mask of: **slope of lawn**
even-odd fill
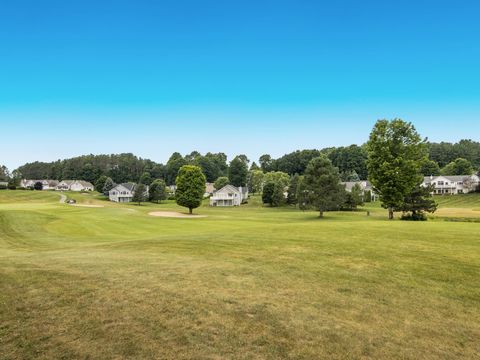
[[[195,211],[208,217],[191,219],[158,218],[147,215],[154,210],[185,211],[171,202],[158,205],[113,204],[94,194],[66,194],[80,204],[105,205],[97,208],[71,206],[59,203],[59,194],[51,192],[0,191],[0,359],[141,359],[145,358],[188,359],[279,359],[353,359],[366,358],[389,359],[474,359],[480,356],[480,224],[473,222],[449,222],[440,218],[426,222],[387,221],[385,212],[377,205],[369,205],[370,217],[365,212],[327,213],[325,219],[319,219],[316,212],[303,212],[290,208],[261,207],[256,197],[240,208],[211,208],[205,205]]]

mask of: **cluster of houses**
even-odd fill
[[[227,185],[215,192],[214,183],[206,183],[206,190],[204,196],[206,198],[210,197],[210,206],[239,206],[247,200],[248,196],[248,187],[235,187],[231,185]],[[117,185],[109,191],[108,195],[110,201],[124,203],[132,201],[136,188],[137,184],[133,183],[123,183]],[[177,188],[174,186],[170,186],[169,189],[173,194]]]
[[[476,190],[480,183],[480,178],[476,175],[465,175],[461,176],[433,176],[425,177],[422,186],[426,186],[433,185],[433,194],[438,195],[451,195],[468,193]],[[210,206],[238,206],[247,201],[248,195],[248,187],[236,187],[231,185],[227,185],[220,189],[215,191],[213,183],[206,183],[206,191],[204,195],[205,198],[209,197]],[[26,188],[33,188],[37,182],[41,182],[43,190],[74,191],[93,191],[94,187],[90,182],[79,180],[65,180],[61,181],[51,180],[22,180],[20,186]],[[117,185],[110,190],[108,194],[110,201],[123,203],[127,202],[131,202],[137,185],[134,183],[123,183]],[[357,182],[343,182],[347,191],[351,192],[353,187],[357,184],[364,193],[368,191],[371,193],[372,201],[376,201],[378,197],[369,181],[359,181]],[[171,185],[169,188],[170,192],[175,193],[176,187]]]
[[[40,183],[42,184],[42,190],[72,191],[94,191],[94,186],[90,182],[81,180],[65,180],[61,181],[53,180],[32,180],[22,179],[19,186],[27,189],[35,187],[35,184]]]

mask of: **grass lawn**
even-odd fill
[[[67,194],[80,204],[101,205],[105,207],[76,207],[59,203],[59,193],[30,191],[0,191],[0,359],[277,359],[281,358],[304,359],[480,359],[480,221],[480,196],[437,197],[442,212],[429,222],[387,221],[385,211],[375,204],[369,205],[370,217],[364,212],[327,213],[325,219],[319,219],[317,213],[284,208],[263,208],[255,198],[248,205],[237,208],[211,208],[204,206],[194,211],[208,217],[191,219],[152,217],[147,214],[152,211],[185,211],[171,202],[158,205],[113,204],[94,194]]]

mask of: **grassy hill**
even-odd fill
[[[164,218],[147,215],[153,210],[185,211],[171,202],[158,205],[113,204],[94,194],[67,194],[81,205],[95,205],[104,207],[85,207],[60,204],[58,192],[0,191],[0,358],[70,359],[83,358],[107,359],[130,358],[208,359],[217,358],[305,358],[389,358],[434,359],[479,358],[480,327],[480,224],[472,222],[448,222],[440,216],[435,221],[417,222],[388,221],[384,210],[374,204],[370,204],[371,217],[364,212],[327,213],[322,221],[315,212],[303,212],[290,208],[273,209],[260,206],[258,198],[239,208],[200,208],[195,211],[208,217],[189,219]],[[438,197],[441,207],[474,212],[479,196]]]

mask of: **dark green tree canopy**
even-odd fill
[[[103,189],[103,193],[106,195],[108,195],[108,193],[111,189],[115,187],[115,183],[114,182],[111,178],[107,178],[104,183]]]
[[[308,201],[310,205],[320,212],[320,217],[323,217],[323,213],[326,211],[339,209],[344,202],[345,190],[344,186],[340,184],[340,177],[338,168],[334,167],[329,159],[324,154],[311,160],[305,172],[304,181],[305,191],[308,191]]]
[[[228,176],[230,184],[237,187],[244,186],[247,184],[248,168],[247,162],[242,157],[238,156],[231,161],[230,166],[228,172]]]
[[[161,201],[166,199],[167,198],[166,185],[164,180],[162,179],[156,179],[150,184],[149,189],[149,199],[150,201],[159,203]]]
[[[448,164],[441,170],[441,174],[444,175],[471,175],[474,173],[474,169],[470,161],[467,160],[463,158],[457,158],[452,162]]]
[[[180,168],[176,181],[176,186],[177,186],[175,199],[178,205],[188,208],[191,215],[193,209],[199,207],[201,204],[206,187],[206,179],[200,167],[193,165],[185,165]]]
[[[102,175],[96,180],[94,185],[97,192],[101,193],[105,192],[103,191],[105,184],[106,180],[107,182],[108,177],[104,175]]]
[[[436,176],[440,175],[440,168],[437,162],[432,160],[426,160],[422,166],[420,171],[422,175],[427,176]]]
[[[135,187],[132,199],[132,202],[135,202],[139,204],[139,205],[146,200],[147,196],[147,189],[146,185],[142,184],[137,184]]]

